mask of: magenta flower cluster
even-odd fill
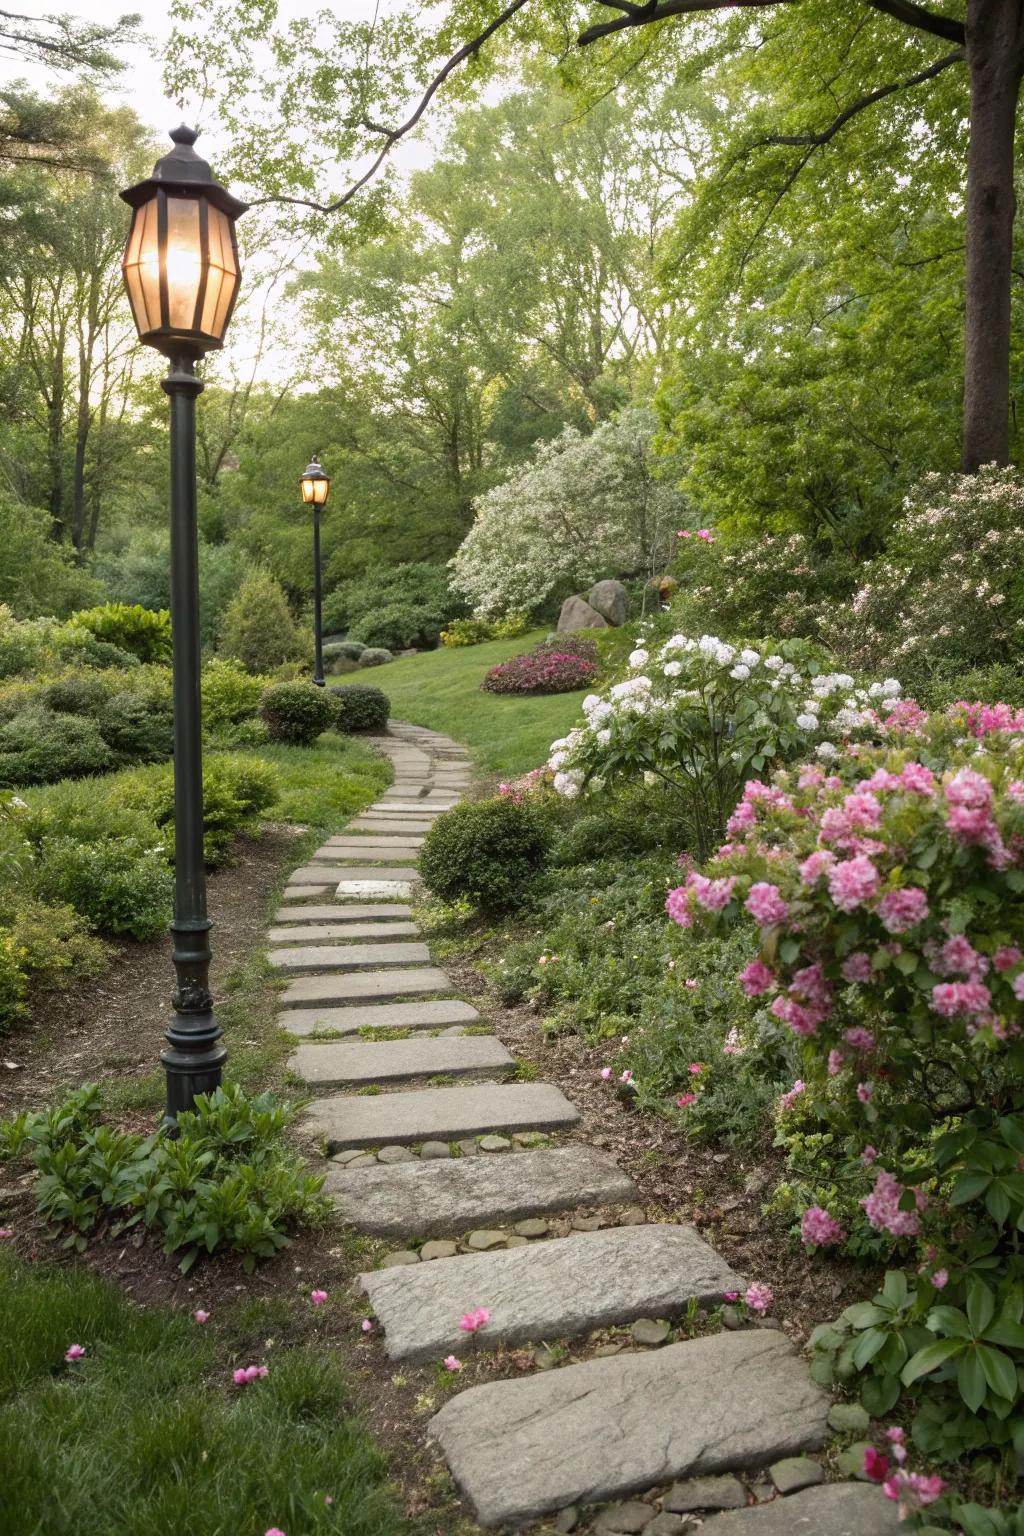
[[[595,661],[585,656],[558,649],[543,649],[532,653],[512,658],[491,668],[486,675],[481,686],[484,691],[499,694],[554,694],[579,690],[591,686],[598,674],[598,667]]]

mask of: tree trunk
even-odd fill
[[[970,136],[967,179],[966,241],[966,293],[963,470],[972,473],[983,463],[1009,461],[1009,382],[1010,316],[1014,212],[1014,147],[1016,110],[1022,75],[1022,0],[968,0],[966,53],[970,77]]]

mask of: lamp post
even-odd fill
[[[219,1087],[226,1054],[209,987],[210,954],[203,844],[203,806],[195,440],[195,400],[203,388],[194,366],[207,351],[221,347],[241,282],[234,223],[247,208],[214,180],[209,166],[193,149],[198,133],[182,124],[170,134],[175,148],[156,163],[151,177],[121,193],[134,212],[121,268],[139,338],[168,357],[169,371],[161,386],[170,398],[171,605],[173,634],[174,788],[175,818],[175,905],[171,929],[176,988],[172,998],[174,1015],[164,1035],[169,1047],[160,1055],[168,1083],[164,1124],[173,1129],[179,1112],[192,1108],[196,1095]]]
[[[325,686],[322,650],[320,521],[321,508],[325,505],[329,494],[330,481],[315,456],[299,478],[303,502],[313,507],[314,589],[314,624],[315,658],[313,682],[320,687]]]

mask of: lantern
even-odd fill
[[[321,507],[327,502],[330,486],[330,480],[315,457],[300,476],[301,493],[305,504]]]

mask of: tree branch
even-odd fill
[[[613,20],[595,24],[579,35],[577,41],[580,46],[586,46],[603,37],[624,29],[648,25],[673,16],[722,10],[774,7],[778,5],[796,3],[796,0],[654,0],[650,4],[639,6],[618,4],[614,6],[625,13]],[[598,0],[603,4],[608,4],[610,0]]]
[[[958,44],[964,46],[966,42],[966,30],[964,24],[952,18],[935,14],[913,0],[866,0],[873,9],[900,21],[905,25]]]
[[[324,214],[334,213],[353,199],[356,195],[376,174],[396,143],[406,136],[416,127],[435,95],[447,78],[464,62],[475,55],[483,44],[495,33],[508,23],[530,0],[510,0],[503,10],[476,36],[456,51],[428,85],[413,112],[405,122],[393,129],[367,124],[373,130],[385,135],[385,143],[368,170],[350,186],[341,197],[327,204],[310,199],[280,195],[255,200],[250,206],[260,206],[271,203],[281,203],[305,207]]]
[[[770,145],[808,146],[813,149],[827,143],[854,117],[881,99],[930,80],[955,63],[963,61],[965,53],[963,48],[958,48],[930,66],[900,81],[889,84],[858,98],[836,116],[830,124],[819,133],[791,135],[778,134],[768,136],[751,144],[748,150]]]

